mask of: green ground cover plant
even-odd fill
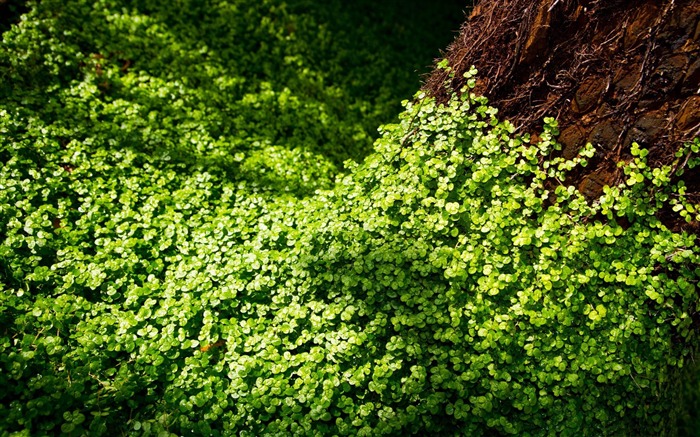
[[[393,83],[414,74],[388,42],[411,32],[393,20],[376,20],[389,10],[366,3],[366,17],[356,17],[339,1],[320,8],[307,1],[165,2],[59,2],[47,0],[32,5],[19,24],[3,34],[0,73],[0,435],[398,435],[670,435],[682,408],[679,383],[699,344],[695,325],[700,254],[695,236],[670,232],[654,214],[669,205],[686,220],[697,220],[697,206],[687,199],[677,173],[699,164],[697,140],[678,152],[678,166],[649,168],[642,147],[625,166],[626,181],[592,203],[564,184],[567,172],[586,163],[596,150],[589,145],[571,160],[556,157],[557,121],[548,118],[539,143],[515,134],[513,127],[467,87],[442,106],[421,93],[403,103],[402,113],[374,139],[373,127],[390,119],[403,91]],[[358,23],[364,26],[364,36],[350,32]]]

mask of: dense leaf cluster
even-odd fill
[[[58,2],[44,0],[4,36],[1,55],[0,160],[0,431],[4,435],[110,435],[117,431],[139,435],[396,435],[402,433],[441,435],[612,435],[668,432],[676,395],[675,381],[698,344],[692,317],[697,312],[700,251],[693,236],[669,232],[654,214],[668,204],[693,221],[696,208],[673,181],[679,167],[649,169],[643,148],[625,165],[626,181],[592,204],[562,183],[568,170],[585,163],[595,150],[588,146],[572,161],[554,157],[556,121],[548,119],[540,141],[532,145],[468,89],[442,107],[421,94],[405,105],[397,123],[384,126],[371,154],[338,174],[340,160],[365,155],[372,125],[390,111],[391,94],[380,79],[382,52],[368,40],[364,55],[343,54],[344,39],[315,30],[333,17],[304,15],[305,2],[184,2],[180,9],[157,2]],[[697,165],[697,142],[679,152],[679,164]],[[336,75],[327,73],[359,58],[368,63]]]

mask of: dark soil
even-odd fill
[[[630,148],[633,141],[650,150],[649,159],[653,167],[673,163],[678,146],[700,135],[700,4],[698,0],[650,0],[637,2],[617,0],[492,0],[478,3],[446,55],[455,74],[452,81],[444,70],[436,69],[427,79],[425,88],[440,100],[447,100],[449,88],[459,90],[462,86],[462,74],[474,64],[479,71],[478,92],[487,96],[503,117],[511,120],[521,133],[538,133],[545,115],[556,117],[559,122],[563,156],[572,157],[589,141],[597,148],[596,158],[584,169],[572,175],[566,182],[574,185],[590,200],[601,195],[603,186],[621,183],[623,175],[616,162],[631,159]],[[700,169],[696,168],[682,174],[691,200],[700,203]],[[674,229],[700,233],[699,224],[689,224],[663,212],[662,219]]]

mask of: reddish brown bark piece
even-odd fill
[[[220,340],[214,343],[205,345],[201,347],[200,346],[200,351],[203,352],[208,352],[212,350],[212,349],[221,348],[225,348],[226,344],[226,340]]]
[[[590,200],[600,196],[604,185],[620,182],[622,176],[615,163],[632,158],[628,152],[633,141],[650,150],[649,161],[654,166],[672,163],[678,146],[700,135],[700,0],[658,0],[634,1],[610,0],[491,0],[479,2],[446,54],[455,77],[451,79],[445,70],[436,69],[427,79],[425,88],[440,101],[446,101],[451,91],[463,87],[463,74],[474,64],[480,72],[476,91],[485,95],[498,110],[501,117],[509,119],[521,133],[536,133],[541,129],[543,117],[552,116],[559,120],[564,157],[573,157],[586,142],[592,142],[598,153],[586,169],[578,170],[566,181],[579,188]],[[700,174],[697,168],[682,175],[690,196],[700,201]],[[669,225],[696,231],[683,223],[670,220]]]

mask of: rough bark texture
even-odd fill
[[[455,75],[450,88],[460,90],[462,74],[474,64],[479,70],[478,92],[487,96],[503,117],[509,119],[522,132],[538,132],[545,116],[555,116],[559,121],[564,156],[571,157],[587,142],[593,143],[597,150],[596,157],[585,170],[573,175],[567,182],[573,184],[591,200],[601,195],[603,186],[620,183],[622,174],[616,162],[630,159],[629,150],[633,141],[650,150],[650,163],[655,166],[671,163],[678,146],[700,134],[700,0],[664,0],[632,1],[610,0],[491,0],[478,3],[446,54]],[[439,99],[446,100],[448,73],[437,68],[428,79],[425,88]],[[682,175],[693,201],[700,201],[700,175],[697,168]],[[663,219],[673,228],[699,232],[698,226],[682,223],[668,216]]]

